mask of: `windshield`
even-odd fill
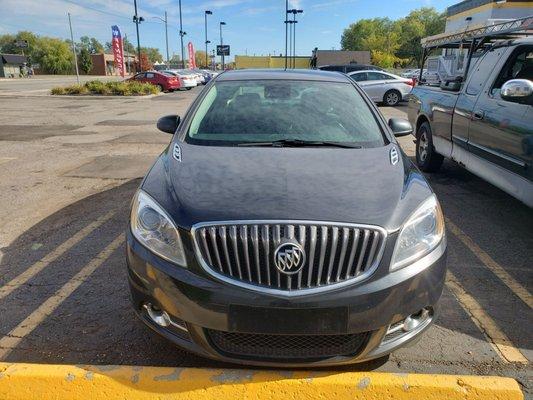
[[[278,80],[258,80],[254,81],[233,81],[217,82],[204,97],[193,118],[188,133],[187,142],[196,144],[235,145],[246,143],[261,143],[288,140],[294,140],[314,142],[323,141],[355,144],[366,147],[377,147],[385,144],[382,132],[373,113],[357,90],[350,83]]]

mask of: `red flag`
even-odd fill
[[[118,26],[114,25],[112,28],[112,43],[114,58],[114,62],[115,66],[118,70],[121,77],[125,77],[124,59],[123,42],[120,31]]]
[[[195,55],[195,51],[192,42],[189,42],[188,45],[189,66],[190,69],[194,69],[196,68]]]

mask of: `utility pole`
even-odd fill
[[[285,69],[287,69],[287,60],[288,34],[288,0],[286,0],[285,17],[285,28],[286,26],[285,33]]]
[[[292,20],[287,19],[286,23],[291,25],[290,30],[291,28],[291,46],[290,44],[291,50],[291,60],[290,62],[291,68],[295,68],[295,62],[296,52],[295,48],[296,44],[295,40],[296,24],[298,22],[296,19],[296,14],[303,13],[303,10],[297,9],[292,9],[287,11],[287,17],[289,13],[294,15]]]
[[[185,69],[184,54],[183,36],[187,35],[185,34],[187,33],[183,31],[182,19],[182,15],[181,0],[179,0],[179,10],[180,26],[180,30],[179,32],[181,44],[181,55],[182,69]]]
[[[72,45],[72,51],[73,49],[75,67],[77,80],[77,84],[79,85],[80,83],[78,66],[77,61],[76,47],[75,44],[73,37],[73,33],[72,29],[71,18],[70,12],[69,11],[68,15],[70,32]]]
[[[127,70],[128,74],[131,74],[130,54],[128,54],[130,53],[126,54],[127,64]],[[124,41],[123,43],[127,42],[127,34],[124,34]],[[124,43],[123,46],[123,52],[125,55],[124,48]]]
[[[142,71],[141,58],[140,38],[139,33],[139,25],[144,19],[143,17],[139,17],[138,14],[137,6],[137,2],[138,1],[134,0],[134,6],[135,14],[133,17],[133,21],[136,25],[137,44],[137,48],[139,68],[139,72]]]
[[[207,15],[212,15],[212,11],[208,10],[207,9],[204,13],[205,19],[205,44],[206,62],[206,68],[209,68],[208,55],[208,44],[211,42],[208,40],[207,25]]]
[[[219,23],[220,31],[220,43],[221,47],[223,45],[222,28],[223,25],[227,25],[226,24],[225,22],[221,22]],[[221,59],[222,67],[222,71],[226,70],[225,69],[225,57],[223,53],[222,52]]]

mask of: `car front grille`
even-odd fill
[[[286,361],[295,360],[318,359],[340,356],[356,356],[361,350],[367,341],[368,333],[336,335],[284,335],[262,334],[250,334],[227,332],[207,329],[207,335],[217,351],[227,356],[237,358],[253,358],[265,360],[278,360],[282,359]]]
[[[319,288],[344,282],[361,279],[371,274],[379,262],[385,244],[386,232],[380,227],[313,222],[261,221],[233,221],[224,223],[200,224],[193,229],[197,255],[205,269],[216,276],[231,280],[237,283],[284,291],[294,291]],[[291,275],[281,272],[276,266],[274,260],[276,250],[280,244],[288,240],[299,243],[305,254],[305,260],[299,272]]]

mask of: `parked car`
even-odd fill
[[[364,64],[349,64],[345,65],[329,65],[319,66],[318,69],[326,71],[335,71],[344,73],[348,74],[348,73],[357,71],[366,70],[371,70],[384,71],[383,69],[377,66]]]
[[[180,90],[191,90],[192,88],[197,86],[196,78],[190,75],[181,73],[177,70],[166,70],[162,72],[164,72],[168,74],[170,74],[177,77],[180,81],[180,86],[181,84]]]
[[[137,73],[137,74],[126,80],[130,81],[135,80],[133,81],[145,82],[150,83],[159,87],[162,92],[173,91],[179,89],[181,86],[179,78],[175,76],[171,75],[167,73],[154,71],[147,71],[145,72]]]
[[[411,93],[409,103],[409,118],[415,127],[417,164],[422,171],[432,172],[438,170],[446,157],[456,161],[470,171],[522,201],[533,208],[533,37],[497,43],[485,51],[464,79],[441,83],[441,87],[417,86]]]
[[[157,159],[134,196],[127,236],[127,263],[134,310],[148,326],[181,347],[202,356],[234,363],[273,366],[315,366],[360,362],[384,356],[419,336],[434,321],[446,274],[444,220],[438,201],[425,179],[399,146],[394,136],[409,135],[413,129],[407,120],[393,118],[386,122],[378,110],[353,80],[342,74],[312,70],[239,70],[222,73],[204,90],[182,118],[173,114],[159,119],[158,129],[173,135],[168,148]]]
[[[401,102],[411,91],[415,84],[413,78],[404,78],[387,72],[377,71],[359,71],[348,74],[351,78],[355,80],[373,101],[380,102],[388,106],[395,106]]]

